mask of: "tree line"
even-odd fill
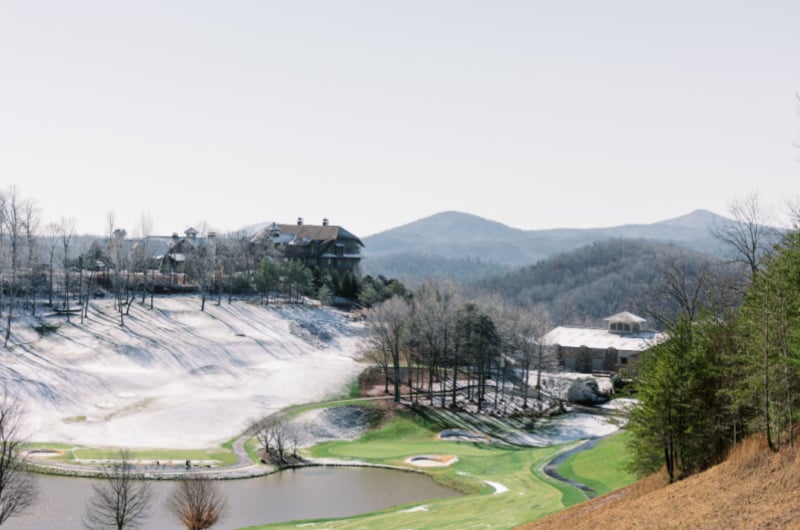
[[[66,320],[79,319],[81,324],[88,314],[92,297],[110,296],[122,327],[135,300],[153,309],[155,293],[197,292],[200,296],[200,309],[204,311],[207,300],[214,299],[219,306],[225,296],[229,303],[234,296],[258,296],[264,304],[277,300],[297,302],[307,297],[317,298],[327,305],[339,300],[353,300],[366,307],[406,290],[400,282],[380,276],[361,276],[359,271],[325,270],[285,258],[268,237],[253,237],[241,232],[217,235],[203,223],[196,238],[152,238],[153,221],[148,214],[143,215],[135,229],[136,237],[128,237],[127,231],[119,227],[112,211],[106,216],[106,232],[101,238],[76,235],[74,219],[64,218],[41,228],[39,211],[33,199],[23,197],[14,186],[0,192],[0,316],[5,324],[3,339],[7,347],[15,317],[26,311],[34,317],[43,305],[65,316]]]
[[[498,295],[512,305],[520,307],[542,306],[547,308],[554,325],[599,325],[604,317],[626,309],[643,315],[669,312],[669,306],[672,302],[659,294],[668,269],[678,264],[690,275],[704,273],[729,278],[738,277],[738,271],[728,261],[668,243],[636,239],[611,239],[596,242],[505,274],[470,284],[465,287],[470,293]]]
[[[489,408],[499,413],[513,412],[515,402],[526,410],[534,396],[529,395],[529,374],[533,371],[538,373],[554,366],[555,361],[542,340],[550,327],[546,312],[536,309],[521,310],[508,306],[496,298],[466,299],[455,284],[430,280],[405,295],[394,296],[371,307],[366,315],[369,332],[369,345],[365,355],[382,371],[385,392],[399,402],[404,391],[411,402],[424,401],[433,405],[459,408],[469,404],[479,412]]]
[[[672,276],[666,296],[673,300],[676,309],[664,322],[671,338],[643,355],[637,373],[638,403],[631,411],[629,426],[631,433],[632,469],[643,474],[665,467],[670,481],[678,480],[722,461],[730,450],[746,436],[762,435],[770,449],[776,451],[783,447],[794,447],[797,441],[797,427],[800,417],[800,236],[797,228],[782,233],[769,229],[763,222],[757,202],[752,197],[736,205],[737,224],[719,228],[715,234],[730,246],[741,269],[740,282],[722,282],[710,275],[702,275],[690,281],[676,273]],[[715,295],[702,298],[703,292]]]

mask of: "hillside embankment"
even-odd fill
[[[736,446],[726,461],[706,471],[673,484],[667,485],[665,475],[653,475],[625,488],[523,526],[524,530],[588,529],[613,528],[617,530],[685,528],[708,529],[800,528],[800,448],[786,447],[778,453],[771,452],[762,438],[753,437]]]
[[[68,323],[65,316],[49,312],[34,317],[19,315],[15,320],[9,348],[0,350],[0,383],[24,403],[26,432],[28,440],[92,446],[194,448],[215,447],[244,431],[251,420],[292,404],[328,399],[341,392],[363,368],[355,359],[361,350],[363,323],[353,321],[343,311],[299,305],[262,305],[246,301],[206,303],[204,312],[198,296],[157,297],[154,310],[134,302],[122,325],[111,300],[93,300],[83,324],[76,315]]]

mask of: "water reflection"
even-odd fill
[[[345,517],[405,503],[459,495],[455,491],[436,484],[428,476],[382,469],[360,468],[307,468],[258,478],[220,481],[220,486],[228,501],[227,515],[214,529],[233,529],[259,524],[297,519]],[[86,501],[91,494],[93,480],[48,476],[37,476],[41,498],[28,515],[9,519],[2,528],[10,530],[83,530],[82,520]],[[164,510],[164,500],[175,483],[167,481],[155,481],[153,485],[154,499],[151,516],[145,527],[166,530],[180,530],[184,529]]]

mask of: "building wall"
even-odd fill
[[[557,345],[556,348],[558,358],[561,365],[566,371],[573,371],[581,373],[590,373],[594,371],[616,371],[619,363],[619,353],[615,348],[601,349],[595,349],[584,346],[576,348]]]

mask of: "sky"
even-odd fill
[[[778,211],[800,194],[800,1],[529,1],[413,0],[394,1],[138,0],[1,0],[0,5],[0,190],[14,185],[20,195],[36,200],[44,224],[72,218],[79,233],[104,234],[110,211],[117,226],[137,234],[144,214],[153,220],[153,233],[168,235],[195,225],[225,232],[266,221],[320,223],[323,217],[363,237],[447,210],[463,211],[523,229],[606,226],[661,221],[701,208],[724,214],[733,202],[755,192],[763,204]]]

